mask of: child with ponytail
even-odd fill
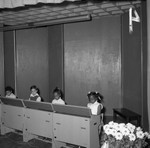
[[[87,107],[91,109],[91,113],[94,115],[99,115],[100,114],[102,109],[103,109],[103,106],[101,102],[103,98],[103,97],[100,93],[92,91],[93,92],[89,92],[87,95],[89,100],[89,104],[88,102]]]

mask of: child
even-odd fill
[[[102,109],[103,109],[103,105],[101,103],[102,98],[103,98],[101,94],[97,92],[89,92],[87,95],[89,100],[89,104],[88,102],[87,107],[91,109],[91,113],[94,115],[99,115],[100,114]]]
[[[39,89],[34,85],[30,87],[30,90],[31,92],[29,100],[34,101],[35,101],[41,102],[41,97],[39,95]]]
[[[14,94],[14,89],[12,87],[8,86],[5,88],[5,89],[6,96],[4,97],[11,98],[16,98],[16,96]]]
[[[61,99],[63,98],[63,94],[62,90],[57,87],[53,90],[53,94],[54,98],[52,102],[52,104],[60,104],[65,105],[65,102]]]

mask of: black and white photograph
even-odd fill
[[[150,148],[150,0],[0,0],[0,148]]]

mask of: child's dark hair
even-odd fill
[[[103,99],[103,97],[99,92],[91,91],[93,92],[89,92],[87,95],[89,99],[90,96],[94,96],[100,104]]]
[[[30,90],[34,89],[38,91],[37,92],[40,96],[40,91],[38,87],[36,85],[32,85],[30,88]]]
[[[8,87],[5,87],[5,92],[8,91],[12,92],[14,94],[15,93],[14,89],[10,86],[6,86]]]
[[[56,93],[58,93],[62,99],[64,96],[64,95],[61,89],[57,87],[53,90],[53,94]]]

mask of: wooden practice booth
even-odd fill
[[[91,115],[90,109],[86,107],[67,105],[58,105],[49,103],[41,102],[30,101],[19,99],[13,99],[2,97],[0,97],[1,101],[0,111],[1,115],[0,126],[1,124],[1,134],[3,135],[10,132],[14,132],[18,131],[22,132],[24,142],[28,142],[30,140],[35,138],[48,141],[52,143],[52,148],[60,148],[62,147],[67,148],[71,145],[78,146],[85,148],[99,148],[99,134],[100,120],[100,116],[95,116]]]

